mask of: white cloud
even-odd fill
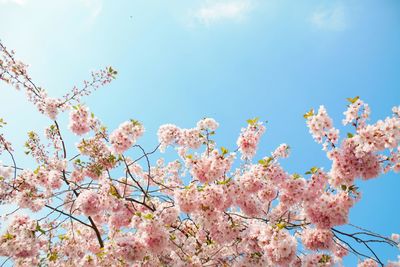
[[[339,31],[344,31],[347,27],[347,21],[344,7],[340,5],[335,6],[331,7],[320,8],[313,12],[311,16],[310,20],[314,27],[322,30]]]
[[[239,21],[245,18],[247,13],[251,8],[251,4],[249,0],[243,0],[217,1],[208,1],[196,10],[192,11],[190,15],[193,19],[199,23],[203,24],[208,25],[223,21],[230,20]]]

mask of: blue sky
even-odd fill
[[[312,166],[330,166],[319,145],[312,140],[302,116],[309,108],[324,104],[343,135],[352,130],[343,128],[341,122],[346,105],[345,98],[358,95],[369,104],[372,110],[371,122],[390,115],[392,107],[400,104],[400,1],[324,1],[230,0],[157,1],[47,0],[0,0],[0,37],[7,46],[16,50],[19,58],[31,65],[30,72],[35,82],[48,90],[51,96],[59,96],[88,77],[92,70],[111,65],[119,71],[117,80],[83,100],[111,129],[130,117],[144,122],[148,134],[141,141],[148,150],[156,144],[156,132],[160,124],[173,123],[183,127],[192,127],[202,117],[213,117],[220,122],[217,139],[220,145],[233,149],[240,129],[248,118],[257,117],[268,121],[268,129],[259,148],[259,157],[266,155],[282,142],[288,143],[292,149],[291,157],[282,163],[291,172],[304,172]],[[387,235],[400,231],[397,198],[400,183],[399,174],[390,174],[360,184],[364,198],[352,211],[351,218],[355,224]],[[9,122],[6,131],[14,145],[22,147],[28,130],[40,131],[51,122],[35,112],[35,108],[26,101],[22,92],[17,92],[4,84],[0,84],[1,95],[0,116]],[[393,249],[381,249],[382,259],[397,257],[397,251]],[[17,154],[20,159],[20,165],[33,166],[20,150]],[[348,259],[345,266],[353,266],[356,260]],[[65,114],[60,120],[68,122]],[[67,136],[72,143],[77,139]]]

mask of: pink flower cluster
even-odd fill
[[[197,122],[197,127],[200,131],[201,130],[215,131],[219,126],[218,122],[217,122],[212,118],[205,118]]]
[[[133,120],[127,121],[121,124],[115,131],[110,134],[110,141],[112,145],[115,152],[119,154],[124,152],[136,143],[137,139],[143,135],[144,131],[144,127],[140,122]]]
[[[272,157],[277,158],[285,158],[289,157],[290,148],[289,147],[287,144],[281,144],[278,148],[277,147],[273,153],[272,152]]]
[[[357,96],[357,100],[352,100],[348,106],[348,109],[343,113],[345,116],[345,120],[344,118],[343,123],[344,125],[351,124],[358,128],[359,127],[361,128],[365,126],[367,118],[368,120],[370,113],[370,111],[369,106],[360,99]]]
[[[224,192],[222,186],[213,184],[211,185],[207,185],[198,188],[192,185],[183,189],[175,191],[175,197],[177,201],[180,211],[188,213],[198,213],[203,211],[207,211],[211,209],[214,211],[219,210],[223,210],[226,206]]]
[[[325,138],[323,145],[324,150],[328,150],[327,149],[329,145],[334,146],[337,142],[339,138],[339,130],[334,128],[333,129],[332,119],[328,115],[326,110],[324,106],[320,106],[318,110],[317,114],[310,114],[307,118],[307,125],[309,128],[309,130],[313,137],[318,143],[322,143]]]
[[[186,129],[182,129],[172,124],[166,124],[159,127],[158,134],[158,139],[160,143],[160,151],[164,152],[167,147],[171,145],[176,145],[181,148],[183,148],[183,153],[188,149],[199,149],[200,145],[206,142],[206,134],[202,134],[203,131],[214,131],[218,128],[218,124],[214,119],[206,118],[199,121],[196,128]]]
[[[14,259],[21,259],[21,262],[23,262],[27,259],[26,263],[34,263],[38,264],[38,258],[39,250],[43,248],[47,243],[44,237],[37,237],[36,232],[38,223],[35,221],[28,218],[28,216],[23,216],[17,215],[9,225],[6,231],[0,238],[0,255],[13,258]]]
[[[269,261],[272,266],[290,266],[294,262],[296,258],[297,244],[295,237],[290,234],[287,230],[278,228],[276,227],[269,226],[265,227],[262,227],[258,238],[260,247],[265,253]]]
[[[364,153],[358,157],[355,152],[358,146],[356,142],[352,137],[343,141],[341,148],[333,151],[329,154],[329,158],[333,161],[332,166],[330,173],[331,178],[330,183],[335,187],[339,188],[343,185],[350,186],[354,184],[355,178],[360,177],[365,180],[370,179],[376,177],[380,174],[382,170],[379,157],[372,152]]]
[[[316,229],[308,228],[302,231],[301,238],[302,242],[305,247],[310,250],[329,250],[333,245],[333,235],[330,229]]]
[[[393,149],[397,147],[399,143],[400,139],[400,118],[393,117],[391,118],[386,118],[384,121],[380,120],[375,124],[371,125],[367,125],[357,131],[358,134],[353,137],[354,141],[357,145],[355,149],[355,154],[359,157],[366,153],[373,152],[381,151],[387,149]]]
[[[335,263],[332,257],[326,254],[318,253],[314,254],[309,254],[303,257],[302,256],[301,264],[299,264],[299,266],[304,267],[317,267],[315,266],[322,267],[331,267],[335,266]]]
[[[168,234],[165,230],[159,223],[154,220],[150,222],[145,224],[141,230],[142,232],[143,230],[143,240],[146,245],[147,248],[153,253],[158,254],[165,249],[168,244],[169,235]]]
[[[302,201],[302,200],[305,195],[306,183],[305,179],[292,177],[292,179],[288,179],[282,184],[281,189],[280,200],[282,205],[289,207],[298,203]]]
[[[59,100],[52,98],[46,98],[44,101],[43,109],[45,114],[50,118],[50,119],[55,120],[59,112],[59,108],[60,102]]]
[[[358,267],[377,267],[379,266],[377,262],[372,259],[367,259],[363,261],[358,263],[357,266]]]
[[[74,107],[70,114],[70,122],[69,127],[72,132],[78,135],[82,135],[90,131],[90,126],[92,122],[92,118],[89,115],[89,110],[87,107],[80,105]]]
[[[99,194],[93,190],[86,190],[81,193],[77,199],[77,204],[82,212],[86,215],[91,216],[97,215],[103,208],[102,202]]]
[[[116,239],[116,251],[115,251],[117,255],[125,259],[127,262],[132,263],[142,260],[146,253],[146,249],[145,245],[142,240],[133,234],[129,233],[124,236]]]
[[[239,138],[237,140],[237,144],[242,155],[242,160],[249,160],[253,158],[255,156],[258,145],[259,142],[261,137],[264,133],[266,131],[266,127],[264,126],[262,122],[252,122],[248,124],[247,128],[242,128],[241,131]]]
[[[209,156],[203,154],[200,158],[194,157],[186,157],[186,165],[190,170],[190,172],[194,179],[196,179],[203,183],[209,183],[224,177],[225,175],[230,169],[234,159],[234,155],[230,155],[226,157],[219,154],[218,150],[212,150]]]
[[[334,194],[326,192],[312,202],[308,203],[308,206],[305,207],[305,213],[308,219],[320,229],[328,229],[334,226],[346,224],[348,221],[348,217],[350,208],[354,205],[355,201],[350,195],[344,192],[338,194]]]

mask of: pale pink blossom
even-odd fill
[[[144,127],[140,122],[133,120],[127,121],[121,124],[115,131],[110,134],[110,141],[112,145],[115,152],[118,153],[122,153],[127,150],[136,143],[137,139],[143,135],[144,131]]]

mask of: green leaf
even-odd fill
[[[318,172],[319,168],[315,166],[313,167],[308,171],[304,174],[314,174]]]
[[[347,186],[345,185],[341,185],[341,189],[344,191],[348,190],[347,189]]]
[[[144,219],[151,220],[154,218],[154,215],[150,213],[146,214],[143,216]]]
[[[275,225],[279,228],[277,229],[281,229],[280,230],[285,228],[286,226],[286,224],[282,222],[280,222]]]
[[[248,119],[246,122],[250,125],[252,126],[256,125],[259,120],[259,119],[260,118],[256,117],[252,119]]]
[[[111,67],[107,67],[109,68],[107,69],[109,74],[110,74],[113,79],[115,79],[115,76],[119,73],[115,70],[110,66]]]
[[[33,172],[36,176],[39,172],[40,168],[40,167],[39,165]]]
[[[56,261],[58,259],[58,255],[57,252],[50,252],[52,253],[48,254],[48,257],[49,261]]]
[[[65,240],[69,240],[68,236],[66,235],[59,235],[58,237],[61,241]]]
[[[114,156],[116,155],[110,154],[109,158],[108,156],[108,161],[111,163],[115,163],[117,160],[118,159]]]
[[[111,186],[109,190],[109,194],[119,199],[120,197],[121,199],[121,197],[118,192],[114,186]]]
[[[251,253],[250,257],[254,259],[255,258],[261,258],[262,254],[259,252],[253,252],[255,253]]]
[[[292,174],[293,178],[293,179],[297,180],[296,179],[302,178],[301,177],[301,175],[297,173]]]
[[[106,254],[106,252],[105,251],[101,251],[95,254],[98,258],[103,259]],[[101,248],[102,250],[104,249],[102,248]]]
[[[30,139],[34,139],[36,135],[36,133],[32,131],[30,131],[28,132],[28,136]]]
[[[3,118],[0,118],[0,127],[2,127],[8,123],[4,121]]]
[[[198,192],[200,192],[204,191],[205,185],[201,185],[203,186],[198,186],[197,188]]]
[[[351,185],[348,189],[349,191],[356,192],[356,190],[359,188],[354,185]]]
[[[312,108],[311,110],[303,115],[304,118],[307,119],[313,116],[314,116],[314,111]]]
[[[355,136],[351,133],[347,133],[347,137],[350,138],[354,137]]]
[[[231,182],[232,179],[230,178],[227,179],[222,181],[218,181],[217,184],[222,185],[229,184],[227,183]]]
[[[353,104],[356,102],[357,102],[357,101],[359,98],[359,96],[357,96],[353,98],[346,98],[347,100],[348,101]]]
[[[229,153],[228,149],[224,148],[226,147],[221,147],[221,152],[223,157],[224,156]]]
[[[36,231],[41,232],[39,233],[45,234],[46,232],[41,228],[39,224],[37,224],[35,230]]]
[[[319,261],[319,263],[328,263],[330,261],[331,257],[331,256],[325,254],[324,253]]]
[[[273,161],[273,157],[269,157],[267,158],[261,159],[257,162],[260,164],[264,166],[264,167],[268,167],[271,162]]]
[[[7,232],[8,233],[6,233],[1,237],[6,240],[10,240],[14,238],[15,238],[15,236]]]
[[[131,123],[135,126],[140,126],[141,124],[138,120],[130,119]]]

